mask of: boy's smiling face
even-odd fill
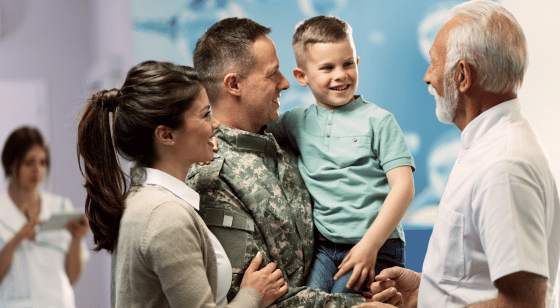
[[[336,109],[354,100],[354,95],[358,85],[358,74],[357,67],[359,60],[355,53],[355,48],[349,39],[345,39],[334,43],[320,43],[310,44],[306,47],[305,54],[306,61],[304,68],[295,68],[293,71],[294,76],[300,85],[304,87],[308,85],[316,99],[318,105],[327,109]]]

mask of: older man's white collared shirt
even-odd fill
[[[496,297],[497,291],[493,284],[497,279],[519,271],[526,271],[546,277],[552,282],[556,281],[560,249],[560,202],[552,168],[531,126],[521,114],[519,101],[515,99],[500,104],[488,110],[469,123],[462,133],[461,140],[463,147],[454,166],[440,204],[437,217],[425,259],[419,293],[418,307],[424,308],[443,307],[459,307]]]

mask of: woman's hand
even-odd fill
[[[287,292],[288,287],[283,278],[281,270],[276,269],[276,264],[272,262],[260,270],[258,270],[263,258],[259,251],[255,257],[251,262],[245,273],[242,281],[240,287],[249,286],[256,290],[262,298],[262,307],[266,307],[273,303],[278,298]]]
[[[84,264],[83,263],[82,255],[81,250],[81,243],[82,239],[87,233],[89,229],[89,225],[88,220],[85,215],[82,215],[79,220],[70,220],[66,223],[65,228],[70,232],[72,237],[68,250],[65,263],[66,271],[68,277],[71,285],[74,285],[78,280],[82,273]]]
[[[79,220],[71,220],[66,223],[65,228],[71,233],[72,237],[72,238],[81,239],[86,235],[89,229],[89,224],[87,219],[85,215],[82,215]]]
[[[35,241],[36,234],[35,227],[42,222],[36,218],[32,219],[29,219],[22,227],[14,236],[11,240],[4,245],[0,251],[0,284],[8,271],[11,265],[14,255],[14,253],[17,248],[22,242],[26,238],[31,241]]]
[[[24,224],[15,237],[17,240],[18,245],[22,240],[26,238],[30,240],[30,241],[34,241],[36,236],[36,232],[35,227],[43,222],[38,219],[29,219],[26,224]]]

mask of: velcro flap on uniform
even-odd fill
[[[266,190],[264,189],[260,189],[255,192],[244,196],[240,198],[243,203],[246,204],[257,204],[261,202],[261,201],[270,197],[271,197],[271,194]]]
[[[266,138],[260,136],[256,136],[241,134],[236,137],[236,148],[240,150],[250,151],[255,152],[265,152],[268,156],[275,157],[277,154],[276,146],[274,142]]]
[[[236,147],[241,150],[256,151],[262,152],[265,150],[267,141],[266,139],[261,138],[253,136],[241,134],[236,137]]]
[[[252,220],[244,214],[218,209],[207,209],[201,215],[203,219],[208,226],[215,226],[219,227],[232,228],[252,232],[254,231],[254,224]]]

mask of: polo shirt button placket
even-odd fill
[[[334,110],[329,110],[329,113],[331,114],[327,114],[326,124],[328,125],[325,128],[325,132],[324,137],[325,135],[324,144],[328,149],[328,144],[330,144],[330,141],[327,141],[330,139],[332,127],[333,118],[334,114]]]

